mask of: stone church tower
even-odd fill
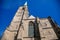
[[[41,18],[35,17],[31,15],[32,16],[27,15],[29,14],[27,6],[27,1],[24,5],[24,6],[19,7],[19,8],[14,17],[8,28],[6,29],[1,40],[58,40],[59,36],[58,38],[57,32],[56,29],[57,31],[57,26],[53,21],[51,18],[52,17],[45,18]]]

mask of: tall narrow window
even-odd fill
[[[31,20],[29,23],[28,32],[28,36],[30,37],[34,37],[34,24]]]

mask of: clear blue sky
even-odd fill
[[[60,25],[60,0],[4,0],[0,0],[0,37],[6,28],[7,27],[8,27],[11,21],[17,10],[19,6],[25,5],[23,4],[27,1],[28,3],[28,5],[29,13],[35,16],[41,17],[39,18],[51,16],[57,23],[58,24]]]

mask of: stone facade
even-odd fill
[[[19,7],[18,11],[16,13],[11,23],[7,29],[6,27],[6,29],[1,40],[58,40],[58,38],[57,34],[54,29],[53,26],[54,28],[53,23],[52,25],[50,20],[53,20],[50,18],[38,18],[37,16],[37,18],[31,15],[32,16],[27,15],[29,14],[28,9],[26,3],[27,5],[27,1],[24,6]],[[30,29],[29,30],[29,28],[30,28]]]

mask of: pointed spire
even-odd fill
[[[27,1],[26,1],[24,5],[27,5]]]

